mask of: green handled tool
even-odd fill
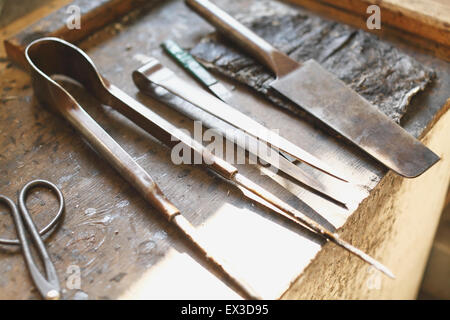
[[[232,95],[230,91],[224,86],[212,75],[191,55],[186,51],[181,48],[178,44],[171,40],[166,40],[168,41],[163,42],[162,46],[168,54],[174,58],[179,64],[193,76],[212,93],[217,97],[223,101],[227,102],[231,99]],[[296,160],[291,157],[289,155],[289,159]]]

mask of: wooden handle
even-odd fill
[[[300,66],[297,62],[293,60],[283,53],[275,48],[248,28],[243,25],[221,9],[207,0],[185,0],[186,4],[218,29],[222,33],[233,40],[240,46],[251,54],[259,61],[272,71],[277,77],[281,77],[289,73]]]

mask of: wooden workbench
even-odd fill
[[[173,165],[170,160],[170,150],[107,107],[102,106],[74,84],[65,84],[95,118],[155,179],[165,193],[198,229],[265,298],[415,298],[444,200],[450,176],[450,140],[450,115],[447,101],[450,90],[450,65],[413,47],[394,42],[396,46],[437,71],[437,81],[413,100],[410,110],[403,120],[404,127],[420,138],[443,159],[420,178],[410,180],[402,179],[347,145],[339,158],[328,160],[369,188],[370,194],[361,198],[362,202],[349,210],[331,208],[313,196],[305,196],[312,205],[323,205],[319,211],[331,221],[343,237],[389,266],[398,277],[395,281],[385,278],[339,248],[272,216],[243,198],[236,188],[201,167]],[[66,215],[63,224],[47,241],[50,254],[55,262],[66,298],[240,298],[239,292],[215,270],[111,168],[103,163],[67,124],[35,101],[27,73],[5,60],[1,60],[0,97],[0,193],[13,197],[25,182],[35,178],[44,178],[56,183],[66,195]],[[185,7],[181,1],[171,1],[140,13],[136,19],[126,19],[108,26],[79,44],[92,58],[107,79],[179,126],[192,129],[192,124],[186,118],[139,94],[131,81],[131,72],[141,64],[134,57],[138,54],[153,55],[175,70],[180,70],[158,47],[168,37],[174,38],[185,47],[191,47],[204,35],[213,29]],[[3,247],[0,253],[0,297],[17,299],[38,298],[28,275],[20,251]],[[271,128],[280,128],[281,134],[301,145],[301,139],[293,129],[303,125],[302,120],[280,110],[240,85],[235,91],[249,102],[247,111]],[[253,167],[239,166],[242,171],[293,205],[299,205],[297,200]],[[50,219],[44,209],[55,201],[42,191],[30,201],[39,226]],[[0,214],[1,235],[14,235],[11,220],[4,214]],[[81,269],[81,289],[74,289],[70,284],[73,279],[71,265]],[[229,7],[232,13],[250,5],[252,0],[232,1]],[[335,142],[323,141],[336,149]],[[15,24],[22,27],[26,24],[19,20]],[[227,1],[215,1],[223,7]],[[9,25],[8,34],[14,34]]]

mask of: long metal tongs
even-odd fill
[[[48,75],[61,74],[71,77],[80,83],[94,96],[102,103],[110,106],[118,111],[152,135],[168,145],[172,146],[180,142],[184,144],[194,152],[202,156],[206,165],[226,179],[235,183],[249,197],[270,209],[274,212],[302,225],[359,257],[387,275],[393,278],[392,272],[382,264],[355,247],[340,239],[338,235],[329,231],[302,213],[287,204],[269,192],[238,173],[237,168],[210,153],[204,146],[143,105],[132,98],[102,77],[89,57],[77,47],[67,42],[57,38],[42,38],[31,43],[26,50],[26,58],[31,68],[32,80],[36,96],[42,103],[51,106],[69,121],[94,147],[105,158],[156,208],[179,227],[192,240],[204,251],[206,246],[203,242],[198,240],[194,230],[187,220],[182,217],[178,210],[168,201],[148,174],[110,137],[104,131],[78,104],[71,95],[52,79]],[[258,296],[245,284],[240,286],[254,297]]]
[[[31,43],[25,50],[26,59],[29,65],[35,95],[42,104],[49,106],[64,118],[86,139],[90,146],[104,158],[118,171],[120,175],[136,188],[146,200],[180,230],[194,245],[228,277],[251,299],[261,299],[258,293],[249,285],[218,255],[213,252],[191,224],[165,196],[149,174],[94,120],[90,116],[64,88],[51,78],[52,75],[65,75],[77,80],[89,91],[103,103],[114,106],[136,120],[140,119],[137,112],[132,106],[144,109],[146,108],[106,81],[97,71],[89,57],[82,51],[64,40],[49,37],[39,39]],[[155,124],[151,129],[154,135],[163,138],[167,138],[170,142],[170,134]],[[145,121],[141,121],[141,125],[145,124],[151,125]]]

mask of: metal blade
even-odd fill
[[[344,181],[348,181],[343,174],[337,170],[332,168],[325,163],[314,156],[260,124],[251,118],[243,114],[214,96],[190,84],[179,78],[170,70],[159,65],[156,71],[146,77],[155,84],[162,87],[173,94],[187,101],[222,120],[250,134],[259,139],[268,143],[272,146],[279,149],[300,160],[328,174]]]
[[[222,85],[219,82],[218,84],[227,91],[224,94],[220,87],[216,87],[216,85],[210,86],[209,88],[214,94],[216,96],[223,101],[232,106],[236,108],[239,107],[242,102],[240,100],[236,95],[234,95],[229,91]],[[298,159],[281,150],[278,150],[279,154],[285,159],[290,162],[293,163]]]
[[[188,52],[183,49],[174,41],[169,39],[165,41],[161,44],[162,48],[177,62],[200,83],[218,98],[230,105],[235,107],[240,105],[239,99],[235,105],[233,99],[234,95],[224,86],[201,64]],[[297,161],[297,160],[284,152],[279,151],[281,155],[291,162]],[[144,64],[149,61],[147,57],[147,61],[142,63]]]
[[[274,89],[323,122],[344,137],[351,141],[392,170],[403,176],[412,178],[420,175],[439,160],[438,156],[362,97],[348,87],[334,75],[326,70],[313,60],[309,60],[300,67],[287,75],[274,81],[271,85]]]
[[[304,185],[338,202],[343,205],[347,205],[354,200],[352,197],[353,193],[349,184],[336,180],[336,184],[325,184],[316,179],[299,167],[282,157],[278,156],[277,151],[272,149],[264,144],[258,144],[257,140],[251,136],[204,111],[198,108],[160,87],[155,87],[151,94],[159,100],[163,102],[175,110],[194,120],[201,119],[203,125],[209,128],[213,129],[224,137],[278,169]],[[257,150],[251,146],[258,146]]]
[[[223,101],[229,104],[229,101],[232,100],[233,94],[224,86],[220,83],[218,82],[214,84],[209,86],[208,85],[208,89],[217,97]]]

